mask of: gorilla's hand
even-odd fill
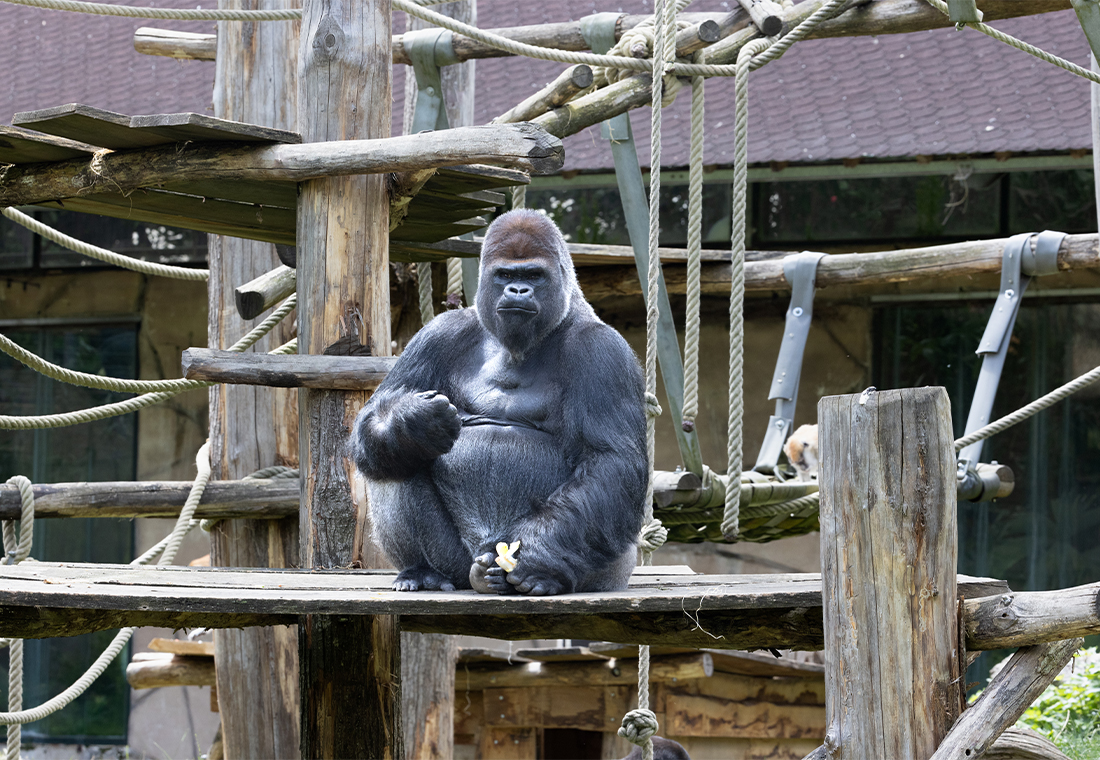
[[[446,396],[433,390],[407,394],[395,403],[391,411],[391,423],[400,436],[415,446],[424,459],[433,459],[449,452],[457,439],[461,430],[461,420],[456,408]]]

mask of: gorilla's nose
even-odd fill
[[[510,295],[529,297],[533,292],[531,287],[525,284],[510,284],[505,288],[505,292]]]

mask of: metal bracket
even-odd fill
[[[439,29],[425,29],[406,32],[402,38],[404,47],[411,60],[417,86],[417,96],[411,132],[415,134],[420,132],[447,129],[449,125],[444,105],[440,66],[459,62],[452,46],[453,35],[451,31]]]
[[[616,176],[628,232],[634,252],[637,272],[642,284],[646,281],[649,263],[648,240],[648,201],[630,125],[629,115],[624,113],[604,123],[603,136],[610,140]],[[684,390],[684,375],[681,353],[663,273],[659,268],[657,344],[658,361],[666,394],[667,412],[671,417],[685,469],[699,476],[703,475],[703,463],[697,433],[684,431],[681,424]],[[622,13],[600,13],[582,19],[582,30],[593,52],[600,54],[607,52],[614,43],[614,29]]]
[[[950,21],[957,25],[968,23],[980,23],[983,19],[983,13],[977,8],[975,0],[947,0]]]
[[[1072,5],[1087,38],[1094,57],[1100,60],[1100,3],[1095,0],[1071,0]]]
[[[776,401],[775,413],[770,417],[765,437],[753,470],[773,474],[783,445],[792,430],[804,353],[811,325],[817,266],[826,253],[805,252],[783,259],[784,276],[792,286],[791,300],[787,311],[784,332],[768,398]]]
[[[1038,235],[1033,249],[1031,243],[1032,234],[1019,234],[1010,238],[1003,251],[1000,291],[976,353],[984,356],[964,432],[968,434],[988,424],[1005,361],[1010,337],[1018,314],[1022,297],[1032,277],[1057,272],[1057,254],[1065,233],[1046,231]],[[963,449],[958,456],[960,466],[966,466],[961,478],[979,462],[984,441],[979,441]]]

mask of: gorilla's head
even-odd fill
[[[512,354],[523,355],[559,325],[575,302],[583,303],[565,241],[555,224],[546,216],[530,210],[515,210],[500,216],[488,229],[482,247],[479,285],[476,299],[477,313],[482,324]]]

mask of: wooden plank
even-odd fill
[[[541,728],[568,728],[600,732],[618,730],[623,714],[615,711],[620,702],[615,697],[616,692],[625,693],[627,688],[584,686],[544,687],[485,689],[483,695],[486,712],[484,722],[486,726],[499,727],[526,726]]]
[[[215,181],[185,182],[168,182],[163,185],[164,190],[211,199],[228,200],[268,207],[273,206],[295,210],[297,203],[297,182],[269,182],[238,180],[221,178]]]
[[[888,757],[897,760],[919,760],[932,756],[964,705],[963,670],[959,655],[956,578],[957,550],[955,459],[949,400],[945,389],[928,387],[826,397],[817,406],[821,432],[821,535],[825,632],[829,738],[825,745],[847,757]]]
[[[712,655],[716,672],[752,676],[775,677],[794,677],[798,678],[822,676],[825,671],[822,664],[798,661],[788,658],[778,658],[773,655],[750,652],[740,652],[705,649]],[[638,647],[604,642],[595,642],[588,647],[595,653],[610,657],[636,657]],[[652,646],[650,655],[682,653],[695,651],[686,647],[662,646]]]
[[[531,661],[505,649],[492,649],[469,647],[463,647],[458,650],[457,662],[463,665],[471,664],[488,663],[498,664],[502,662],[523,663]],[[464,684],[463,689],[469,689],[469,684]]]
[[[50,200],[108,192],[127,193],[143,187],[155,187],[177,181],[192,182],[219,178],[294,181],[403,171],[484,162],[520,167],[539,174],[559,170],[565,157],[561,141],[531,123],[512,125],[487,125],[452,129],[391,138],[349,139],[292,144],[238,143],[233,144],[193,142],[129,151],[109,152],[91,160],[69,160],[50,164],[17,166],[9,169],[0,188],[0,204],[25,205]]]
[[[142,689],[172,686],[213,686],[216,681],[214,657],[210,656],[193,656],[166,653],[152,655],[147,659],[136,659],[126,666],[126,676],[128,684],[135,689]]]
[[[87,517],[172,517],[178,515],[193,484],[189,482],[163,481],[137,482],[113,482],[33,484],[36,518]],[[299,479],[261,480],[211,481],[206,488],[196,514],[199,519],[232,517],[281,518],[297,513],[299,496]],[[18,520],[22,512],[18,489],[14,485],[0,484],[0,520]]]
[[[443,261],[450,257],[458,257],[475,258],[480,256],[480,243],[474,241],[453,238],[430,243],[425,243],[403,240],[391,240],[391,261]],[[394,233],[400,236],[400,227]]]
[[[991,681],[976,703],[963,713],[931,757],[931,760],[962,760],[982,757],[1004,730],[1013,724],[1056,677],[1083,643],[1083,638],[1054,642],[1019,649]]]
[[[823,739],[825,735],[825,710],[823,706],[798,705],[783,705],[755,702],[739,702],[706,696],[677,693],[673,692],[666,695],[666,721],[663,731],[672,736],[759,738],[806,738]]]
[[[463,671],[464,687],[472,689],[544,687],[549,686],[592,686],[625,685],[637,683],[638,671],[638,660],[604,660],[584,662],[545,662],[535,666],[528,664],[493,664],[471,665]],[[650,681],[655,682],[679,682],[710,677],[713,673],[713,661],[709,654],[699,652],[655,657],[651,660]]]
[[[546,663],[565,662],[579,662],[606,661],[612,658],[594,652],[587,647],[579,646],[572,647],[536,648],[518,649],[516,654],[529,660]]]
[[[96,146],[65,139],[53,137],[16,127],[0,125],[0,162],[14,165],[61,161],[86,157],[90,156],[97,150]]]
[[[536,760],[538,744],[536,730],[530,727],[520,727],[500,728],[486,727],[483,731],[478,756],[483,760]]]
[[[302,142],[301,134],[287,130],[272,128],[194,113],[146,115],[134,116],[130,122],[131,131],[170,143],[194,142],[235,142],[297,144]]]
[[[964,616],[967,640],[980,640],[985,648],[994,649],[1021,646],[1100,633],[1100,582],[1072,588],[1052,591],[1011,593],[977,599],[969,599],[964,602]]]
[[[737,702],[766,703],[781,705],[807,705],[824,707],[826,703],[826,687],[823,678],[816,675],[808,677],[762,677],[716,672],[711,678],[687,684],[669,684],[664,693],[681,692],[687,694],[694,694]],[[736,652],[725,652],[726,656],[740,654]]]
[[[153,652],[195,656],[214,656],[214,646],[213,642],[172,639],[158,637],[153,639],[148,646],[149,650]]]
[[[144,148],[164,144],[172,141],[155,135],[138,133],[130,129],[130,116],[76,103],[72,103],[54,107],[16,113],[13,119],[14,125],[65,138],[75,140],[113,150],[122,150]]]

